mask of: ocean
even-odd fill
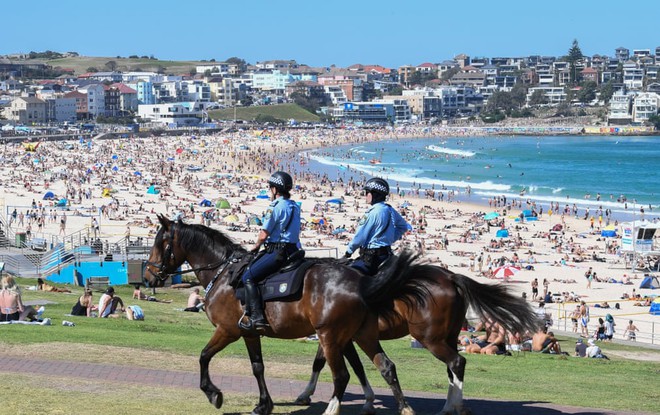
[[[394,190],[398,186],[406,191],[414,188],[458,191],[459,198],[487,206],[489,198],[500,196],[535,201],[547,211],[551,202],[557,202],[562,207],[575,204],[582,209],[610,209],[615,217],[638,218],[643,207],[646,219],[660,216],[660,137],[564,136],[486,136],[488,137],[425,138],[385,141],[325,148],[305,153],[306,168],[325,173],[332,179],[343,179],[379,176],[387,179]],[[465,194],[469,185],[471,195]]]

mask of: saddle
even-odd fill
[[[302,249],[292,254],[282,268],[276,272],[270,275],[261,282],[256,285],[260,291],[264,302],[271,301],[297,301],[301,296],[304,277],[306,270],[313,265],[314,261],[304,259],[305,253]],[[243,305],[245,302],[245,290],[240,280],[240,276],[244,268],[244,265],[241,269],[233,271],[238,278],[236,282],[235,291],[236,298],[240,300]]]

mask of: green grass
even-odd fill
[[[46,358],[100,362],[162,369],[197,371],[197,359],[201,350],[212,335],[213,328],[204,314],[182,312],[187,296],[188,290],[159,289],[157,298],[174,300],[171,304],[140,301],[146,317],[145,321],[129,321],[125,319],[95,319],[66,316],[82,289],[75,287],[73,294],[24,291],[24,301],[49,300],[57,304],[47,304],[45,316],[53,319],[53,327],[14,325],[0,326],[0,349],[11,355],[22,352]],[[653,387],[660,373],[660,364],[655,362],[628,360],[612,356],[616,351],[631,352],[660,353],[656,350],[618,344],[603,344],[604,353],[612,352],[610,361],[528,353],[515,354],[511,357],[468,355],[464,391],[467,398],[490,398],[515,401],[551,402],[556,404],[619,410],[634,410],[660,413],[660,402]],[[72,387],[73,392],[80,388],[85,393],[72,393],[60,391],[62,382],[43,380],[36,384],[27,376],[17,376],[19,387],[14,393],[3,394],[3,408],[0,413],[29,413],[28,397],[19,390],[39,391],[38,395],[55,401],[48,408],[68,408],[84,408],[92,398],[96,407],[113,408],[112,396],[121,396],[121,401],[132,403],[141,408],[140,413],[174,413],[167,407],[174,402],[191,402],[181,413],[200,411],[214,413],[201,392],[164,389],[145,393],[142,389],[125,386],[107,385],[113,393],[97,395],[101,385],[90,384]],[[445,366],[423,349],[411,349],[409,338],[383,342],[383,347],[396,364],[400,381],[404,390],[446,393],[447,381]],[[263,338],[263,350],[267,376],[307,380],[317,345],[313,342]],[[251,370],[243,343],[239,341],[231,345],[215,357],[211,369],[213,374],[228,373],[250,376]],[[248,412],[255,400],[232,396],[226,399],[225,413]],[[361,355],[372,386],[387,387],[375,367]],[[115,288],[127,305],[136,304],[137,300],[130,300],[132,287],[125,286]],[[275,413],[294,413],[301,410],[278,405]],[[565,350],[571,352],[574,340],[559,337]],[[76,327],[61,327],[62,319],[74,320]],[[51,409],[35,411],[41,413],[77,413]],[[331,382],[330,372],[325,369],[320,381]],[[18,279],[22,286],[35,284],[33,280]],[[352,374],[350,383],[357,384],[357,378]],[[316,409],[297,413],[317,413]]]
[[[236,119],[240,120],[251,121],[255,119],[258,115],[267,116],[271,116],[280,120],[287,121],[291,118],[301,122],[316,122],[321,119],[316,115],[295,104],[279,104],[277,105],[254,106],[248,107],[236,107]],[[212,119],[223,120],[234,120],[234,108],[227,108],[225,109],[209,111],[209,115]]]
[[[190,61],[178,61],[160,60],[144,59],[140,58],[136,59],[109,57],[94,57],[80,56],[78,57],[70,57],[45,61],[45,63],[54,67],[61,67],[74,69],[76,75],[86,73],[88,68],[94,67],[101,71],[109,71],[105,64],[110,61],[116,62],[116,69],[122,71],[135,71],[139,70],[148,71],[156,71],[161,67],[165,67],[165,73],[178,74],[187,74],[199,64],[204,62]]]

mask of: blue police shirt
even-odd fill
[[[300,236],[300,209],[296,202],[289,199],[284,199],[283,197],[279,197],[270,204],[265,214],[262,229],[268,233],[267,243],[293,243],[298,244]]]
[[[364,216],[359,223],[359,227],[353,239],[348,246],[347,253],[351,254],[360,247],[364,247],[370,249],[390,246],[401,238],[407,231],[412,230],[412,226],[394,209],[384,202],[380,202],[371,206],[366,212]]]

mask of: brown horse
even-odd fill
[[[430,296],[422,307],[410,307],[397,299],[395,303],[396,317],[379,320],[379,332],[381,340],[395,339],[410,334],[437,358],[446,364],[449,381],[446,402],[440,414],[460,414],[468,411],[463,406],[463,385],[466,360],[457,351],[458,338],[469,305],[481,318],[497,322],[506,329],[512,332],[536,331],[538,327],[538,319],[525,300],[509,293],[504,286],[481,284],[467,277],[436,266],[417,262],[410,265],[404,272],[405,278],[424,276],[424,280],[432,280],[436,282],[427,286]],[[348,344],[344,354],[360,380],[367,401],[363,409],[363,413],[373,413],[374,392],[368,382],[362,365],[353,345]],[[314,392],[319,374],[325,363],[320,344],[313,366],[313,372],[309,384],[296,400],[297,404],[308,405]]]
[[[392,389],[401,414],[413,414],[402,393],[394,365],[385,354],[378,340],[378,315],[391,316],[394,312],[394,300],[402,301],[410,308],[422,306],[428,295],[425,277],[410,276],[403,272],[411,260],[407,255],[400,259],[372,278],[364,278],[356,271],[332,261],[318,259],[306,270],[301,296],[296,300],[266,303],[265,312],[270,325],[264,334],[269,337],[289,339],[299,338],[316,333],[333,376],[334,391],[324,414],[337,414],[350,376],[341,353],[343,349],[354,340],[376,366]],[[241,330],[237,324],[244,312],[232,286],[232,264],[249,253],[221,232],[201,225],[192,225],[171,221],[159,215],[161,225],[152,248],[145,275],[145,282],[152,286],[161,286],[167,277],[176,273],[176,269],[186,261],[191,266],[200,282],[206,286],[206,314],[217,330],[200,354],[201,379],[200,386],[213,406],[220,408],[223,402],[222,392],[212,383],[209,374],[209,364],[214,355],[242,337],[246,345],[260,392],[259,402],[252,413],[261,415],[270,414],[274,407],[265,382],[260,337],[258,333]]]

